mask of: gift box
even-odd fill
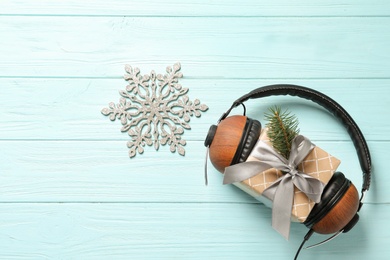
[[[302,161],[297,168],[300,171],[308,175],[321,181],[322,183],[327,184],[340,164],[340,160],[325,151],[316,145]],[[284,174],[281,171],[273,168],[260,172],[256,175],[243,181],[234,183],[238,187],[258,200],[264,203],[267,207],[272,207],[272,201],[264,196],[262,195],[264,190],[270,186]],[[293,205],[291,212],[291,221],[298,222],[304,222],[315,204],[308,196],[297,188],[294,186]],[[271,147],[272,145],[267,135],[267,129],[263,129],[258,140],[264,142]],[[261,160],[261,158],[255,158],[252,154],[248,157],[247,162]],[[253,152],[256,148],[256,145],[253,150]]]

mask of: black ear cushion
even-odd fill
[[[239,146],[233,158],[231,165],[238,163],[245,162],[259,138],[261,130],[261,123],[257,120],[247,118],[247,121],[241,139]]]
[[[208,133],[204,142],[204,144],[206,147],[210,147],[211,144],[213,140],[216,133],[217,127],[216,125],[211,125],[209,129]]]
[[[351,221],[343,228],[343,233],[347,233],[348,232],[356,225],[359,220],[359,215],[357,214],[355,214]]]
[[[321,201],[314,206],[309,215],[304,223],[308,228],[310,228],[324,217],[337,203],[343,196],[351,185],[351,182],[345,177],[343,173],[339,172],[335,172],[334,174],[324,189],[321,197]]]

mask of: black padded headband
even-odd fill
[[[253,99],[277,95],[283,95],[298,96],[298,97],[313,101],[326,109],[339,119],[347,130],[355,147],[362,171],[363,171],[363,180],[362,191],[365,191],[369,189],[371,178],[371,158],[368,146],[362,133],[357,124],[343,107],[331,98],[320,92],[309,88],[296,85],[286,84],[277,84],[275,85],[271,85],[258,88],[252,91],[236,100],[228,111],[224,113],[220,119],[221,120],[225,119],[229,114],[232,109],[242,104],[249,99]]]

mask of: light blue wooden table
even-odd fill
[[[209,128],[236,98],[259,86],[277,83],[294,83],[317,89],[336,99],[351,113],[367,138],[372,153],[374,168],[372,186],[360,215],[362,219],[351,232],[321,247],[303,252],[300,259],[389,259],[390,175],[388,168],[389,159],[390,59],[390,2],[386,0],[262,1],[255,0],[133,1],[78,1],[72,0],[54,1],[0,0],[0,259],[291,259],[307,229],[301,224],[292,224],[290,240],[286,241],[270,227],[271,211],[235,187],[221,185],[222,176],[210,166],[208,188],[203,185],[204,152],[203,141]],[[151,147],[145,148],[145,153],[130,160],[126,143],[130,136],[120,132],[120,123],[109,120],[99,112],[111,101],[117,102],[126,83],[123,79],[125,63],[140,68],[144,75],[152,70],[160,73],[177,61],[181,62],[184,76],[180,83],[191,90],[187,93],[191,99],[198,98],[210,108],[199,118],[190,118],[191,130],[186,130],[183,137],[187,141],[185,157],[170,152],[166,145],[157,152]],[[301,131],[324,149],[341,159],[340,169],[360,188],[361,173],[352,143],[343,127],[328,113],[310,102],[290,97],[274,97],[247,103],[248,115],[262,120],[264,110],[276,103],[293,111],[299,117]],[[318,235],[312,242],[324,239]]]

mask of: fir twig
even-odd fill
[[[291,115],[290,111],[281,111],[281,107],[276,106],[269,108],[269,112],[265,114],[265,117],[268,121],[267,126],[269,129],[267,133],[268,137],[272,143],[274,148],[283,156],[288,159],[291,149],[291,144],[293,139],[299,134],[299,130],[298,126],[299,122],[295,115]]]

